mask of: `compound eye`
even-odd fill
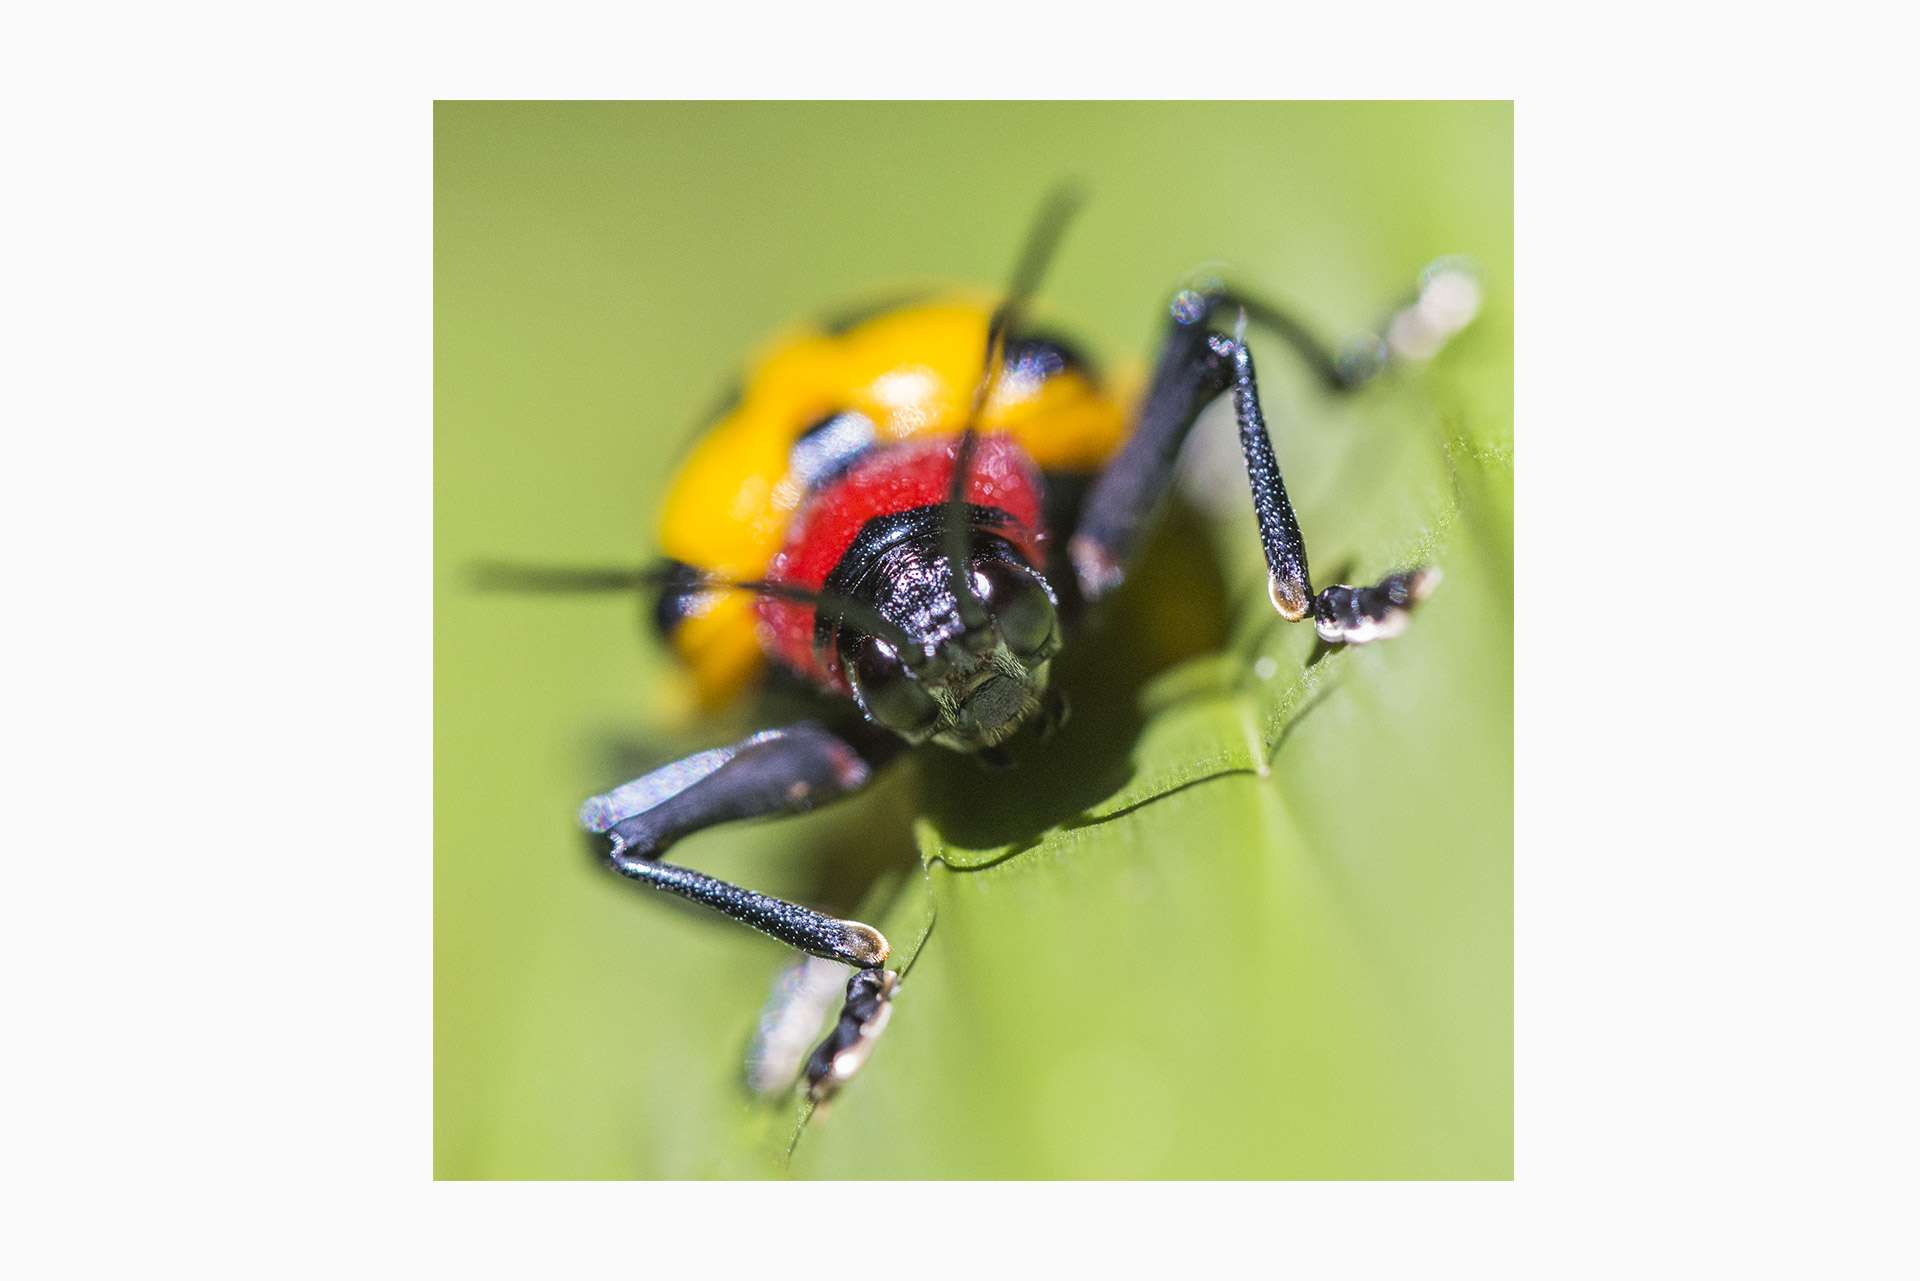
[[[852,681],[864,704],[875,720],[903,735],[922,734],[931,730],[938,719],[939,707],[915,679],[909,676],[894,648],[883,640],[868,636],[858,643],[851,666]]]
[[[1054,638],[1055,606],[1050,592],[1035,575],[1006,560],[989,560],[975,566],[974,585],[1007,645],[1022,657],[1029,657],[1043,651]]]

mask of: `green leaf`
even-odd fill
[[[1507,1177],[1511,1163],[1510,676],[1500,635],[1510,630],[1510,588],[1501,556],[1506,472],[1461,459],[1462,506],[1436,513],[1433,548],[1448,579],[1409,633],[1392,644],[1330,654],[1314,665],[1301,631],[1248,620],[1227,664],[1200,658],[1155,680],[1144,695],[1153,712],[1128,752],[1129,781],[1083,814],[1057,822],[1019,777],[948,776],[918,834],[935,927],[908,974],[888,1036],[840,1109],[796,1148],[796,1172],[870,1177]],[[981,841],[980,813],[1031,838]]]
[[[435,1163],[441,1177],[1510,1177],[1512,1164],[1512,777],[1511,114],[1503,104],[442,106],[437,121]],[[998,275],[1032,199],[1070,152],[1096,196],[1047,287],[1056,311],[1114,359],[1144,349],[1160,296],[1195,264],[1233,252],[1239,277],[1287,296],[1331,330],[1364,322],[1438,252],[1468,252],[1486,274],[1487,311],[1450,351],[1347,400],[1320,394],[1276,345],[1253,335],[1277,449],[1322,583],[1432,562],[1446,578],[1399,639],[1332,653],[1270,611],[1246,499],[1203,455],[1141,571],[1061,665],[1075,721],[1005,774],[936,752],[850,803],[797,820],[720,829],[685,841],[678,856],[714,874],[874,920],[907,970],[893,1020],[866,1068],[823,1115],[752,1099],[739,1084],[740,1055],[783,949],[596,871],[570,821],[578,798],[663,757],[738,736],[751,718],[696,725],[671,716],[672,667],[638,627],[634,602],[478,599],[459,590],[458,567],[486,556],[637,562],[650,549],[652,508],[683,433],[755,338],[791,315],[900,275]],[[962,191],[902,232],[884,195],[851,202],[833,192]],[[1027,139],[1037,154],[1012,165],[980,137]],[[1231,428],[1208,419],[1197,432],[1231,451]],[[759,198],[777,180],[789,208]]]

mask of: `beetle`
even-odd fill
[[[585,801],[578,817],[606,868],[640,885],[688,899],[854,974],[820,1002],[822,966],[789,975],[762,1021],[760,1087],[783,1089],[799,1075],[817,1105],[854,1075],[887,1021],[899,980],[880,930],[720,880],[663,858],[677,840],[729,820],[803,812],[858,792],[903,752],[929,745],[1004,766],[1016,735],[1044,738],[1068,713],[1051,673],[1069,632],[1122,583],[1172,479],[1179,450],[1206,406],[1230,393],[1274,610],[1288,622],[1311,621],[1325,645],[1359,644],[1396,636],[1439,579],[1436,569],[1412,566],[1372,584],[1313,587],[1306,548],[1263,417],[1248,325],[1271,332],[1303,359],[1329,393],[1358,390],[1394,361],[1428,358],[1472,318],[1479,297],[1471,269],[1457,259],[1439,259],[1379,327],[1334,350],[1287,310],[1211,280],[1174,292],[1152,377],[1136,407],[1125,404],[1071,345],[1028,325],[1025,310],[1079,198],[1063,189],[1042,208],[1001,298],[961,294],[915,299],[808,328],[771,349],[750,372],[739,397],[701,437],[672,482],[661,523],[663,560],[636,571],[491,565],[480,576],[489,588],[556,591],[653,590],[656,622],[711,705],[733,698],[770,664],[817,694],[819,715],[687,756]],[[798,1054],[768,1053],[771,1041],[805,1044],[837,995],[841,1012],[801,1068]]]

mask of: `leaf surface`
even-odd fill
[[[435,1169],[443,1177],[1510,1177],[1512,1164],[1512,669],[1511,112],[1504,105],[444,104],[436,119]],[[1232,251],[1236,277],[1283,295],[1332,333],[1366,322],[1435,254],[1467,252],[1487,277],[1487,310],[1451,350],[1351,399],[1324,396],[1274,342],[1252,335],[1277,450],[1322,584],[1430,561],[1446,578],[1403,637],[1328,654],[1271,612],[1227,421],[1211,418],[1147,564],[1061,666],[1076,717],[1059,739],[999,775],[935,753],[852,802],[795,820],[729,827],[686,840],[676,856],[713,874],[880,923],[910,965],[892,1024],[859,1079],[796,1136],[797,1104],[753,1101],[740,1086],[740,1056],[783,949],[597,871],[570,821],[580,797],[667,757],[747,733],[752,718],[696,723],[675,711],[676,676],[630,601],[480,599],[460,590],[460,567],[498,556],[600,563],[649,555],[659,493],[682,441],[755,339],[800,314],[903,278],[996,276],[1033,201],[1070,153],[1095,199],[1048,281],[1044,313],[1116,363],[1144,359],[1163,297],[1194,266]],[[902,223],[908,192],[968,191],[967,207],[939,201]]]

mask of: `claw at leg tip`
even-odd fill
[[[847,1000],[835,1029],[817,1049],[809,1062],[806,1074],[806,1096],[816,1109],[823,1108],[864,1064],[892,1015],[892,1000],[900,982],[898,972],[866,970],[849,982]]]

